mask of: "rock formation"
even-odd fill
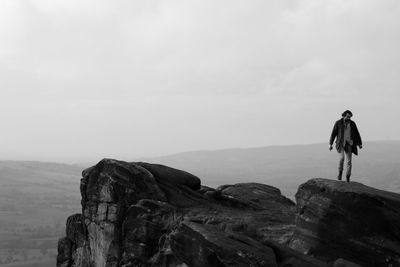
[[[341,258],[355,262],[364,266],[400,266],[400,195],[375,189],[356,182],[347,183],[323,179],[312,179],[299,187],[296,197],[298,212],[295,232],[290,242],[290,247],[306,254],[314,256],[325,261],[329,261]]]
[[[354,183],[347,184],[323,179],[311,180],[300,187],[296,196],[298,205],[280,194],[279,189],[266,185],[254,183],[245,183],[221,186],[215,189],[202,186],[200,179],[189,173],[162,165],[139,162],[126,162],[109,159],[104,159],[96,165],[83,171],[81,180],[82,214],[71,215],[67,220],[66,237],[59,240],[57,266],[69,267],[158,266],[162,267],[185,266],[196,267],[217,266],[284,266],[288,267],[353,266],[384,262],[388,266],[399,266],[399,195],[379,191]],[[377,224],[365,229],[360,229],[368,224],[359,221],[370,220],[373,213],[383,219]],[[357,208],[374,205],[366,215]],[[375,249],[380,250],[367,256],[358,253],[368,253]],[[332,231],[333,224],[337,227]],[[371,261],[374,256],[377,260]]]

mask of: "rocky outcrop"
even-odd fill
[[[290,246],[294,249],[325,261],[333,261],[339,258],[356,263],[362,266],[400,266],[400,195],[375,189],[356,182],[348,183],[323,179],[312,179],[299,187],[296,197],[298,212],[295,232],[290,242]]]
[[[186,172],[161,165],[141,162],[126,162],[109,159],[104,159],[94,166],[83,171],[81,180],[82,214],[71,215],[67,220],[66,237],[59,240],[57,266],[70,267],[113,267],[146,266],[153,267],[264,266],[309,267],[347,266],[400,266],[400,234],[399,227],[400,195],[377,190],[357,183],[346,183],[323,179],[313,179],[300,186],[296,195],[297,205],[282,195],[278,189],[271,186],[255,183],[243,183],[213,188],[202,186],[199,178]]]
[[[293,202],[281,195],[279,190],[270,186],[255,183],[228,185],[216,189],[200,186],[200,179],[189,173],[165,166],[141,162],[126,162],[109,159],[104,159],[94,166],[83,171],[81,180],[82,214],[71,215],[67,221],[67,234],[59,242],[57,266],[83,266],[87,267],[124,266],[280,266],[284,263],[288,266],[326,266],[322,263],[305,256],[281,244],[288,242],[294,230],[295,206]],[[292,265],[292,261],[304,265]]]

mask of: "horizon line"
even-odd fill
[[[212,152],[232,150],[260,149],[264,148],[275,147],[305,146],[318,145],[326,144],[325,142],[314,142],[316,143],[292,144],[286,144],[266,145],[262,146],[240,147],[233,147],[213,149],[203,149],[183,151],[179,152],[166,154],[162,155],[146,156],[140,156],[132,157],[132,160],[126,160],[128,161],[143,160],[147,159],[160,158],[179,155],[190,153],[207,152]],[[90,159],[78,161],[74,160],[57,161],[46,160],[24,159],[0,159],[0,162],[16,162],[37,163],[60,164],[66,165],[77,166],[81,166],[88,163],[95,162],[99,161],[104,158],[114,158],[112,157],[101,157],[100,160],[90,160]],[[381,139],[377,140],[370,140],[362,142],[364,143],[374,143],[379,142],[383,143],[388,142],[400,142],[400,139]],[[119,158],[125,158],[129,157],[125,155]],[[326,143],[328,146],[328,141]]]

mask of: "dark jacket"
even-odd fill
[[[330,138],[330,140],[329,144],[332,145],[336,137],[336,148],[339,152],[342,149],[344,140],[344,122],[343,118],[335,122]],[[362,140],[358,130],[355,122],[351,120],[350,121],[351,132],[350,133],[352,141],[353,140],[352,151],[355,155],[359,155],[358,154],[357,146],[361,146],[362,144]]]

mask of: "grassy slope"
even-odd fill
[[[51,163],[28,162],[0,161],[0,213],[8,215],[0,217],[0,226],[11,225],[22,225],[27,224],[31,226],[37,226],[49,224],[65,219],[65,212],[74,212],[79,211],[80,207],[79,179],[82,168],[77,166]]]
[[[56,260],[54,259],[45,259],[41,260],[35,260],[24,262],[17,262],[6,264],[0,265],[0,266],[5,267],[54,267],[56,264]]]
[[[80,198],[79,187],[82,167],[70,165],[50,163],[6,161],[0,161],[0,259],[4,262],[9,257],[21,261],[24,253],[32,252],[36,248],[49,250],[57,248],[57,240],[64,235],[66,218],[70,215],[80,211]],[[55,258],[49,259],[49,255],[43,255],[37,252],[36,259],[29,259],[26,263],[16,262],[0,266],[55,266]]]

